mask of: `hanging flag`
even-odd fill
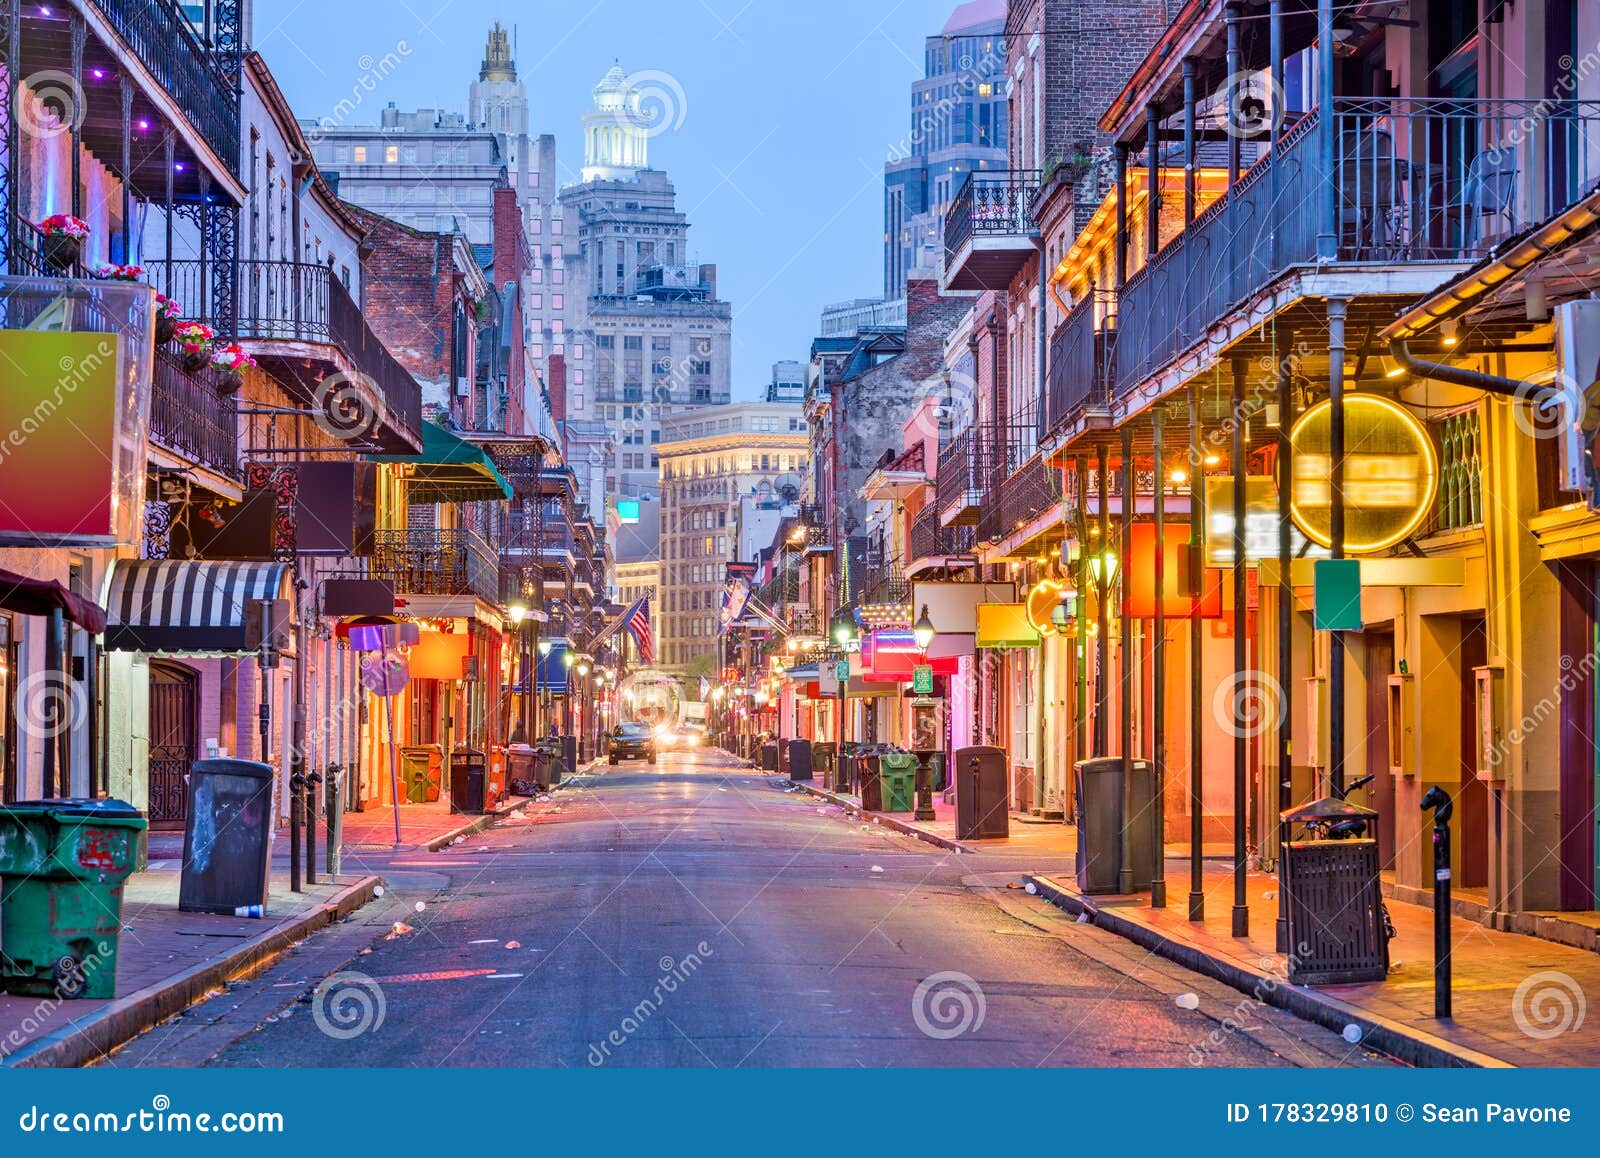
[[[734,577],[727,582],[724,587],[719,619],[719,634],[726,634],[744,615],[747,604],[752,598],[750,580],[742,577]]]
[[[653,633],[650,618],[648,601],[646,597],[640,597],[626,614],[625,628],[634,639],[640,660],[643,664],[650,665],[654,663],[655,653]]]

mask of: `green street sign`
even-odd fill
[[[931,665],[922,664],[915,667],[913,673],[912,692],[916,695],[931,695],[933,691],[933,678],[934,674]]]
[[[1362,631],[1362,625],[1360,561],[1352,559],[1317,559],[1314,564],[1314,625],[1317,630]]]
[[[841,659],[835,661],[835,673],[836,679],[842,683],[849,679],[850,671],[849,661],[845,659]]]

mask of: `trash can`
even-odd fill
[[[887,752],[878,759],[882,810],[886,812],[908,812],[914,810],[917,758],[914,754],[905,752]]]
[[[805,739],[793,739],[788,742],[788,767],[790,781],[809,781],[813,779],[814,748],[811,742]]]
[[[136,864],[140,834],[148,824],[133,806],[118,800],[57,799],[0,805],[0,989],[10,993],[107,1000],[115,996],[117,959],[122,921],[122,887]]]
[[[1103,757],[1078,762],[1074,767],[1074,818],[1077,831],[1076,874],[1080,892],[1090,895],[1118,893],[1122,889],[1120,878],[1124,839],[1129,840],[1128,857],[1132,873],[1132,890],[1148,889],[1153,875],[1154,834],[1152,829],[1154,780],[1150,761],[1133,760],[1131,783],[1124,784],[1125,761],[1120,757]],[[1124,807],[1130,808],[1131,823],[1124,824]]]
[[[435,802],[440,798],[442,788],[443,766],[442,746],[436,744],[403,747],[400,754],[401,760],[402,789],[406,802],[413,803]]]
[[[863,810],[883,811],[882,783],[880,776],[880,753],[877,745],[859,748],[854,757],[854,777]]]
[[[777,740],[770,740],[762,743],[761,754],[761,766],[763,771],[774,772],[778,771],[779,753],[779,746]]]
[[[945,763],[945,753],[941,750],[918,749],[915,753],[919,759],[925,758],[928,766],[928,773],[931,792],[935,794],[943,792],[947,785]]]
[[[484,752],[475,749],[459,748],[452,753],[450,781],[451,811],[458,813],[482,814],[486,807],[486,768]]]
[[[1380,882],[1376,811],[1335,797],[1327,797],[1279,814],[1285,826],[1315,821],[1322,827],[1341,822],[1361,821],[1366,833],[1359,838],[1286,841],[1281,862],[1281,881],[1288,925],[1289,982],[1302,985],[1327,985],[1385,980],[1389,968],[1388,938]]]
[[[812,760],[814,773],[821,773],[824,788],[832,788],[835,782],[837,745],[830,742],[816,742],[811,745]]]
[[[777,770],[780,775],[788,776],[789,771],[789,747],[792,741],[781,737],[778,741],[778,759]]]
[[[507,750],[507,775],[511,793],[524,796],[535,795],[539,787],[536,768],[541,751],[549,751],[524,744],[511,744]]]
[[[971,746],[955,751],[953,773],[956,790],[956,839],[974,839],[1009,836],[1009,802],[1007,792],[1007,754],[1004,749],[990,746]]]
[[[559,784],[563,776],[576,775],[579,766],[577,737],[569,735],[558,738],[560,742],[561,761],[552,764],[548,788]]]
[[[269,764],[232,758],[196,760],[187,777],[187,815],[178,907],[183,911],[231,914],[250,906],[265,906],[268,900],[275,770]]]

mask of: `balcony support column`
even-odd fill
[[[1203,539],[1206,516],[1204,461],[1202,438],[1199,380],[1191,380],[1188,393],[1190,520],[1190,567],[1197,595],[1191,607],[1190,624],[1189,785],[1191,886],[1188,899],[1188,919],[1192,922],[1203,922],[1205,910],[1203,871],[1203,807],[1202,652],[1204,625],[1200,614],[1201,594],[1205,585]]]
[[[1135,480],[1133,444],[1133,423],[1129,419],[1121,428],[1121,496],[1119,590],[1120,645],[1118,650],[1119,666],[1119,719],[1121,735],[1120,755],[1123,765],[1122,788],[1123,829],[1119,864],[1118,893],[1129,894],[1134,891],[1134,875],[1132,861],[1132,827],[1137,821],[1133,814],[1133,763],[1135,757],[1133,731],[1135,696],[1133,669],[1134,637],[1127,567],[1131,558]]]
[[[1106,756],[1109,742],[1108,716],[1109,690],[1107,683],[1109,620],[1107,601],[1109,593],[1105,569],[1102,565],[1095,570],[1097,601],[1097,625],[1095,691],[1094,752],[1096,756]],[[1109,476],[1106,445],[1102,442],[1097,448],[1098,522],[1097,550],[1103,552],[1109,538],[1109,508],[1108,504]]]
[[[1330,556],[1335,559],[1345,558],[1345,490],[1346,440],[1344,405],[1344,377],[1348,300],[1331,298],[1327,303],[1329,330],[1329,372],[1331,408],[1329,434],[1330,474]],[[1345,641],[1342,631],[1330,631],[1328,684],[1329,710],[1328,766],[1331,793],[1342,796],[1345,783]]]
[[[1278,679],[1281,701],[1276,707],[1278,714],[1277,743],[1278,781],[1277,804],[1280,813],[1293,806],[1292,791],[1293,774],[1292,753],[1293,622],[1294,594],[1290,573],[1292,558],[1292,529],[1290,502],[1293,479],[1293,449],[1289,434],[1294,422],[1293,401],[1294,332],[1287,325],[1281,330],[1283,347],[1275,345],[1277,382],[1278,418],[1277,452],[1279,589],[1278,594]],[[1289,952],[1289,941],[1285,891],[1280,882],[1275,941],[1279,952]],[[1288,826],[1278,824],[1278,853],[1280,867]],[[1274,2],[1275,11],[1281,6]]]
[[[1226,67],[1228,75],[1227,84],[1230,90],[1229,99],[1241,82],[1239,78],[1242,71],[1241,22],[1241,4],[1234,0],[1226,6]],[[1228,137],[1228,186],[1230,194],[1239,181],[1242,164],[1242,140],[1237,132],[1229,132]]]
[[[1196,215],[1197,145],[1197,63],[1193,57],[1185,57],[1182,63],[1183,98],[1184,166],[1184,220],[1186,228],[1192,224]]]
[[[1232,932],[1235,937],[1248,937],[1249,915],[1247,892],[1247,821],[1249,812],[1248,767],[1250,725],[1246,714],[1245,690],[1253,677],[1248,671],[1246,533],[1247,470],[1245,428],[1245,359],[1236,357],[1231,360],[1232,386],[1230,403],[1233,510],[1232,557],[1234,673],[1233,686],[1234,717],[1229,723],[1234,738],[1233,765],[1234,781],[1233,806],[1234,897],[1232,911]]]
[[[1073,515],[1079,546],[1076,575],[1076,589],[1080,594],[1078,605],[1078,630],[1074,649],[1076,708],[1073,727],[1075,761],[1087,758],[1092,754],[1088,741],[1093,737],[1086,734],[1085,722],[1089,717],[1088,688],[1088,669],[1089,659],[1088,636],[1083,614],[1088,590],[1088,552],[1084,549],[1087,531],[1088,459],[1080,453],[1075,460],[1076,482],[1076,508]]]
[[[121,136],[120,147],[121,174],[121,262],[133,265],[135,259],[132,250],[132,204],[131,187],[127,177],[132,168],[131,155],[132,114],[134,90],[131,79],[124,73],[119,75]]]
[[[1165,572],[1165,525],[1164,406],[1158,405],[1152,409],[1153,503],[1155,549],[1154,570],[1155,604],[1152,655],[1152,774],[1154,783],[1152,805],[1152,850],[1151,905],[1155,908],[1167,907],[1167,893],[1165,877],[1164,804],[1166,759],[1165,713],[1166,657]]]
[[[66,108],[70,130],[70,214],[81,219],[83,212],[81,166],[83,109],[73,107],[69,104]],[[79,10],[71,9],[69,13],[70,63],[73,93],[79,101],[84,100],[83,59],[87,35],[85,22]],[[124,168],[121,179],[125,187],[128,169]],[[10,84],[18,84],[18,77],[7,78]],[[85,252],[85,263],[90,256]]]
[[[1323,178],[1320,184],[1319,226],[1317,238],[1317,255],[1320,260],[1332,261],[1337,258],[1337,239],[1335,228],[1338,195],[1334,178],[1337,163],[1336,120],[1333,109],[1335,56],[1333,51],[1334,13],[1334,0],[1318,0],[1317,10],[1318,82],[1318,104],[1320,120],[1317,126],[1320,169]]]
[[[1269,96],[1272,102],[1269,125],[1269,154],[1274,154],[1269,175],[1271,203],[1276,206],[1281,203],[1281,167],[1275,155],[1286,117],[1283,109],[1285,72],[1284,57],[1284,16],[1282,0],[1271,0],[1269,22],[1270,88]],[[1274,214],[1270,228],[1269,249],[1270,268],[1276,272],[1280,267],[1280,241],[1277,215]]]
[[[1117,205],[1116,212],[1115,259],[1115,281],[1118,294],[1123,290],[1127,277],[1128,256],[1127,185],[1128,148],[1124,142],[1117,142],[1114,149]]]
[[[1152,103],[1146,107],[1146,179],[1147,189],[1145,262],[1153,258],[1160,248],[1160,212],[1162,200],[1160,181],[1160,110]]]
[[[170,124],[163,129],[164,185],[164,293],[169,297],[173,296],[174,193],[175,136]]]

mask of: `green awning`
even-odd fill
[[[409,465],[414,468],[408,480],[410,501],[415,504],[489,501],[512,498],[513,489],[484,451],[434,422],[423,422],[422,427],[423,449],[421,455],[371,455],[369,461]]]

